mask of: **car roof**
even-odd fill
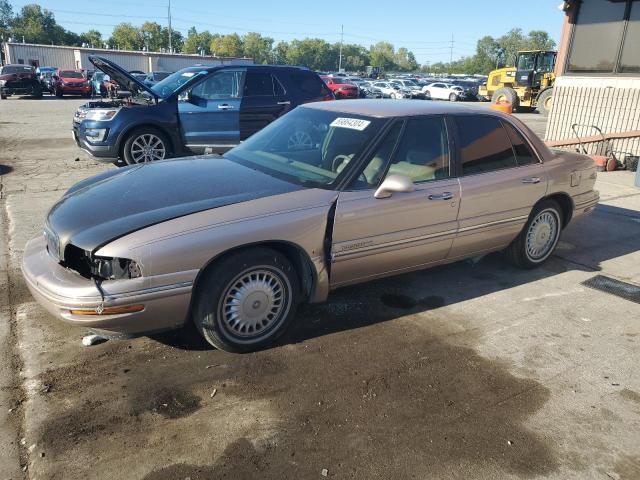
[[[275,70],[273,69],[281,70],[300,71],[316,73],[304,67],[285,65],[266,65],[244,64],[233,64],[217,65],[213,66],[197,65],[185,68],[179,71],[204,71],[211,72],[216,70],[227,69],[247,68],[253,70]]]
[[[395,101],[376,99],[358,99],[356,100],[344,100],[329,102],[317,102],[305,104],[301,108],[312,108],[312,109],[382,118],[386,118],[438,114],[475,113],[502,117],[499,113],[491,110],[457,103],[431,102],[420,100],[411,100]]]

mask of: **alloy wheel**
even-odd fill
[[[141,163],[160,160],[164,159],[166,155],[166,148],[162,139],[155,135],[150,133],[146,133],[137,137],[132,143],[130,149],[131,156],[136,163]]]

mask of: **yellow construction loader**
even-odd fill
[[[551,110],[553,103],[553,87],[555,80],[554,67],[555,69],[556,51],[550,51],[534,50],[518,52],[514,66],[491,71],[485,85],[480,86],[478,94],[486,100],[496,103],[502,101],[507,101],[511,103],[514,111],[537,108],[540,113],[546,116]]]

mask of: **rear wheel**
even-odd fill
[[[537,108],[539,113],[544,116],[548,116],[553,107],[553,89],[552,88],[545,90],[539,95],[537,103]]]
[[[507,102],[511,104],[513,112],[518,110],[519,104],[519,99],[517,93],[513,88],[507,87],[502,87],[495,91],[491,99],[492,104],[496,104],[500,102]]]
[[[265,248],[256,248],[229,255],[204,273],[198,285],[192,317],[196,327],[208,343],[219,349],[231,352],[247,352],[256,350],[272,344],[285,330],[295,315],[295,311],[299,300],[299,284],[296,273],[291,263],[285,256],[271,249]]]
[[[123,155],[125,162],[129,165],[161,160],[168,158],[169,150],[169,144],[165,136],[156,129],[146,127],[135,130],[127,139],[123,148]]]
[[[32,93],[33,98],[40,99],[43,97],[43,91],[41,86],[39,85],[38,85],[34,87]]]
[[[546,261],[552,254],[558,244],[563,223],[562,211],[558,203],[553,200],[544,200],[535,206],[524,228],[518,236],[505,251],[509,261],[516,266],[529,269],[537,267]]]

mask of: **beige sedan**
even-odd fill
[[[334,288],[504,250],[508,259],[522,268],[537,267],[552,255],[563,229],[571,220],[591,211],[597,203],[595,163],[588,157],[572,153],[550,151],[527,127],[511,116],[464,106],[415,101],[356,100],[310,104],[295,109],[223,156],[161,161],[112,170],[74,185],[48,213],[43,235],[29,242],[24,250],[23,273],[34,297],[54,315],[72,324],[126,334],[141,334],[183,326],[192,320],[207,341],[221,349],[239,352],[254,350],[272,343],[292,321],[300,302],[323,302]]]

